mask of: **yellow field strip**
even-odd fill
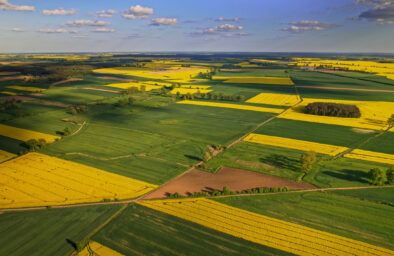
[[[0,151],[0,162],[3,162],[16,156],[17,156],[17,155],[1,150]]]
[[[22,156],[0,164],[0,208],[12,208],[72,204],[88,202],[97,202],[106,199],[116,200],[133,198],[144,194],[158,186],[152,184],[115,174],[88,166],[42,154],[38,153],[29,153]]]
[[[18,95],[18,93],[7,91],[0,91],[0,93],[5,94],[12,95],[15,96],[13,95]]]
[[[79,251],[78,256],[123,256],[125,255],[121,254],[114,250],[99,243],[94,241],[90,241],[88,245],[80,252]]]
[[[148,84],[141,83],[130,82],[126,83],[122,83],[106,84],[105,86],[113,87],[117,88],[126,89],[133,87],[137,87],[140,91],[142,85],[146,86],[145,87],[145,91],[151,91],[149,90],[159,89],[163,87],[164,86]]]
[[[244,105],[235,104],[223,103],[210,102],[198,101],[192,101],[186,100],[177,102],[179,104],[184,104],[195,105],[204,106],[217,107],[226,108],[237,109],[254,111],[263,112],[276,113],[280,113],[284,110],[282,109],[269,108]]]
[[[394,155],[392,154],[388,154],[370,151],[358,149],[356,149],[349,153],[344,155],[344,157],[369,161],[381,163],[394,165]]]
[[[138,202],[138,204],[190,221],[227,234],[270,247],[298,255],[331,255],[345,256],[349,255],[382,256],[394,255],[394,251],[365,243],[314,229],[247,211],[206,199],[182,199],[178,200],[162,200]]]
[[[18,90],[24,91],[35,92],[40,92],[45,90],[46,89],[36,87],[32,87],[18,86],[7,86],[4,88],[8,88]]]
[[[266,104],[275,105],[288,106],[292,106],[297,103],[301,101],[298,95],[292,94],[286,94],[266,93],[261,93],[246,101],[246,102],[251,103]]]
[[[189,94],[202,93],[208,93],[212,91],[213,90],[205,89],[189,88],[173,88],[170,93],[173,94],[177,94],[179,92],[181,94],[186,94],[191,93]]]
[[[299,150],[304,151],[315,151],[316,153],[320,153],[329,155],[334,156],[348,149],[347,147],[337,146],[312,142],[281,137],[272,136],[252,133],[243,139],[243,141],[255,143],[272,146],[287,148]]]
[[[61,138],[58,136],[51,135],[38,132],[20,128],[18,128],[11,126],[0,124],[0,135],[3,136],[12,138],[18,140],[23,141],[27,141],[31,139],[41,139],[41,138],[46,140],[46,142],[52,142],[56,140]]]

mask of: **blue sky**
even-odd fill
[[[109,52],[156,51],[222,51],[289,52],[293,51],[312,52],[381,52],[394,53],[394,0],[143,0],[139,1],[119,0],[0,0],[0,52],[86,52],[105,51]]]

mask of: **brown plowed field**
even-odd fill
[[[170,193],[178,192],[179,194],[186,195],[189,193],[205,191],[210,192],[216,189],[221,190],[225,186],[234,191],[238,191],[260,187],[284,187],[286,186],[292,189],[311,189],[316,187],[309,184],[297,182],[285,179],[239,169],[224,167],[218,173],[214,174],[194,169],[175,179],[167,183],[151,193],[144,197],[144,199],[162,198],[167,196]]]

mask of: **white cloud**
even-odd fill
[[[16,28],[12,28],[11,31],[14,32],[24,32],[25,30],[24,29],[15,27]]]
[[[314,20],[299,20],[301,21],[292,22],[290,26],[282,29],[282,31],[285,31],[293,33],[302,33],[308,31],[320,31],[328,29],[333,28],[339,27],[341,25],[329,23],[325,23]]]
[[[97,26],[99,27],[107,26],[111,25],[107,22],[98,20],[93,21],[91,20],[74,20],[76,21],[69,22],[65,24],[62,25],[66,26],[75,27],[92,26]]]
[[[43,10],[42,13],[44,15],[73,15],[77,13],[78,12],[74,9],[65,10],[64,8],[57,8],[59,9],[49,10]]]
[[[92,31],[92,32],[103,33],[111,33],[115,32],[115,30],[110,28],[106,28],[100,27],[102,28],[97,28],[93,30]]]
[[[215,21],[220,22],[238,22],[242,19],[237,17],[233,18],[226,18],[220,17],[216,19],[215,20]]]
[[[76,35],[72,36],[72,38],[86,38],[89,36],[85,35]]]
[[[124,18],[133,19],[138,18],[142,19],[146,19],[150,17],[148,16],[154,14],[154,10],[153,9],[148,7],[144,7],[140,5],[135,5],[137,6],[131,6],[126,12],[126,14],[122,15]]]
[[[394,21],[392,20],[390,21],[381,21],[376,24],[378,25],[394,25]]]
[[[170,26],[178,24],[178,22],[177,18],[153,18],[151,23],[149,24],[152,25],[156,26],[163,25],[170,25]]]
[[[34,6],[20,5],[15,5],[8,2],[8,0],[0,0],[0,10],[20,11],[27,11],[31,12],[35,11],[35,7]]]
[[[217,26],[209,28],[208,28],[200,32],[195,32],[190,34],[190,35],[195,36],[214,35],[221,34],[222,32],[224,37],[229,37],[233,36],[234,33],[231,33],[231,36],[229,32],[234,32],[238,31],[238,32],[244,29],[244,27],[231,24],[224,24],[222,25]],[[223,33],[229,33],[226,35]]]
[[[69,33],[73,34],[77,34],[80,32],[77,30],[72,30],[70,31],[69,32]]]
[[[45,33],[51,34],[56,33],[65,33],[68,31],[65,29],[40,29],[36,32]]]
[[[128,13],[126,14],[122,14],[122,18],[123,16],[124,18],[133,20],[137,18],[134,14],[130,14]]]
[[[108,9],[109,10],[97,11],[96,13],[98,17],[109,18],[113,17],[114,14],[117,14],[117,11],[116,10]]]

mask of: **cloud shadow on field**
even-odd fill
[[[356,170],[344,169],[339,172],[325,171],[322,172],[322,175],[323,174],[331,176],[337,178],[350,181],[355,181],[363,183],[369,183],[368,176],[368,174],[364,172]]]
[[[296,172],[300,172],[299,161],[294,159],[289,158],[285,156],[277,154],[272,154],[270,155],[260,159],[261,162],[274,166],[279,168],[286,169]]]

